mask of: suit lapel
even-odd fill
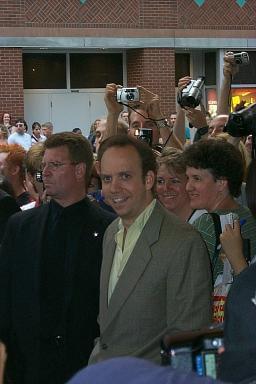
[[[151,259],[152,255],[151,250],[151,245],[155,243],[158,239],[163,218],[163,211],[157,202],[156,205],[138,240],[117,284],[109,302],[109,306],[107,306],[108,285],[115,248],[114,234],[113,239],[106,249],[106,261],[102,268],[102,281],[101,292],[103,293],[101,309],[103,309],[100,315],[101,332],[104,331],[124,305],[127,299],[132,292]]]
[[[103,254],[103,258],[101,270],[100,289],[100,324],[104,323],[108,313],[108,291],[109,279],[115,251],[116,245],[115,238],[115,234],[118,229],[117,220],[115,224],[108,233],[108,238],[104,244]]]
[[[34,222],[34,228],[40,228],[37,235],[37,239],[35,239],[34,260],[34,269],[33,273],[35,277],[35,291],[33,295],[34,299],[34,306],[35,312],[34,312],[36,319],[39,325],[40,317],[40,296],[41,276],[40,272],[41,260],[43,252],[44,236],[49,209],[49,204],[45,205],[47,206],[42,207],[42,212],[42,213],[37,216]],[[37,209],[41,209],[41,208],[34,208]]]

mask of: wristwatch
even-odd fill
[[[165,128],[170,128],[170,126],[167,120],[168,119],[162,119],[160,120],[155,120],[156,125],[158,129]]]

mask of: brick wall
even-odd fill
[[[152,92],[158,94],[161,100],[161,104],[162,112],[168,117],[169,112],[176,110],[175,103],[175,54],[174,49],[135,49],[127,52],[127,78],[128,86],[142,85],[143,86]]]
[[[23,81],[22,58],[22,50],[14,48],[0,48],[0,83],[1,87],[0,96],[0,115],[5,112],[11,113],[12,117],[12,123],[18,117],[22,117],[24,113],[23,88]]]
[[[222,29],[226,30],[231,29],[255,29],[256,7],[256,0],[247,1],[243,7],[240,7],[235,0],[205,0],[204,4],[200,7],[192,0],[92,0],[88,0],[82,5],[79,0],[1,0],[0,5],[0,21],[12,22],[16,25],[31,27],[76,28],[125,28],[186,29]]]
[[[24,26],[24,4],[25,0],[1,0],[0,3],[0,26],[3,27],[9,27]]]
[[[242,8],[239,6],[235,0],[206,0],[203,6],[198,7],[194,1],[188,0],[181,0],[177,2],[178,26],[177,28],[184,29],[210,29],[215,30],[220,28],[226,30],[255,29],[256,11],[256,0],[247,1]]]

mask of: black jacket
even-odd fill
[[[98,327],[97,323],[99,292],[99,279],[102,256],[102,241],[105,230],[114,217],[109,213],[95,206],[86,199],[81,211],[83,222],[78,228],[75,223],[71,222],[67,234],[74,240],[73,247],[69,246],[71,256],[71,266],[72,274],[69,285],[65,292],[63,300],[67,303],[64,331],[64,338],[59,339],[58,331],[47,340],[42,341],[41,333],[42,325],[39,320],[45,317],[40,315],[40,305],[41,269],[43,254],[43,247],[49,211],[49,204],[20,213],[16,214],[10,219],[2,245],[0,257],[0,338],[6,343],[8,357],[7,372],[15,384],[40,384],[44,381],[43,377],[52,376],[47,379],[47,384],[56,384],[63,383],[75,372],[87,364],[88,358],[93,346],[94,338],[98,336]],[[47,355],[50,349],[51,354]],[[56,369],[54,366],[56,360]]]
[[[0,189],[0,244],[2,241],[3,237],[8,219],[13,214],[20,211],[20,209],[14,198],[4,191]]]

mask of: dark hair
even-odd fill
[[[86,164],[86,175],[85,177],[86,185],[88,185],[91,175],[92,168],[93,164],[93,155],[90,142],[82,135],[78,135],[72,132],[63,132],[61,133],[57,133],[50,136],[44,143],[44,148],[47,149],[54,148],[62,146],[66,146],[68,149],[71,161],[78,164],[78,163],[82,162]]]
[[[149,145],[143,142],[128,135],[120,134],[122,135],[115,135],[108,138],[102,142],[99,148],[98,155],[97,157],[100,162],[103,156],[103,155],[109,148],[116,147],[125,147],[130,146],[134,148],[138,154],[141,161],[143,179],[144,179],[148,171],[153,171],[156,175],[157,166],[155,157],[153,152]]]
[[[246,190],[246,195],[247,205],[251,212],[255,219],[256,217],[256,159],[254,158],[253,157],[247,171],[246,183],[245,192]]]
[[[41,130],[41,124],[39,122],[35,121],[34,123],[33,121],[32,128],[32,133],[37,126],[40,127]]]
[[[11,122],[12,117],[10,113],[8,112],[3,112],[1,122],[3,122],[4,115],[6,114],[10,115],[9,116]]]
[[[228,186],[231,196],[236,197],[240,196],[243,177],[243,164],[241,155],[238,149],[231,144],[225,141],[213,140],[201,140],[190,146],[185,150],[183,154],[187,167],[192,167],[198,169],[206,169],[211,173],[216,180],[224,178],[228,181]]]
[[[26,122],[23,118],[19,118],[15,121],[15,125],[18,123],[23,123],[25,128],[26,133],[28,131],[28,127]]]
[[[72,131],[72,132],[77,133],[78,132],[82,130],[79,128],[74,128]]]

